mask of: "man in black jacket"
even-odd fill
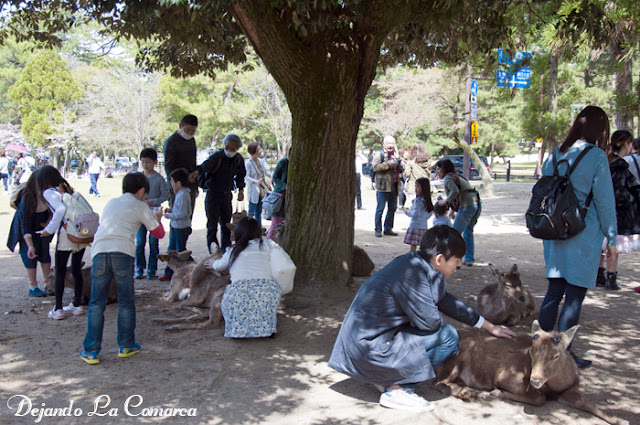
[[[219,246],[223,251],[231,245],[230,231],[225,225],[231,222],[232,212],[232,200],[234,187],[238,189],[237,201],[244,201],[244,194],[243,190],[245,185],[244,179],[246,174],[243,157],[237,151],[243,145],[240,137],[234,134],[227,134],[224,139],[224,148],[214,152],[211,156],[200,165],[196,169],[189,177],[194,180],[198,175],[204,175],[204,183],[207,189],[205,204],[207,216],[207,245],[210,251],[212,242]],[[217,234],[218,222],[221,228],[221,243],[218,243]]]
[[[196,116],[192,115],[185,115],[180,123],[179,129],[166,140],[164,145],[165,171],[168,187],[170,192],[169,199],[169,207],[173,206],[174,195],[171,189],[169,178],[170,174],[176,169],[181,168],[186,168],[190,173],[196,170],[196,159],[197,151],[195,135],[198,124],[198,120]],[[189,188],[191,191],[191,204],[193,212],[195,205],[195,200],[198,194],[198,188],[195,181],[190,183]]]

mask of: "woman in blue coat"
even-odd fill
[[[603,239],[606,236],[610,242],[607,248],[607,258],[617,256],[616,241],[617,229],[614,193],[608,161],[604,151],[609,137],[609,120],[605,112],[599,107],[589,106],[580,112],[562,145],[550,154],[542,169],[542,175],[553,175],[553,156],[559,161],[566,158],[569,168],[578,156],[589,144],[598,146],[602,149],[591,149],[581,160],[569,178],[580,203],[584,204],[590,192],[594,194],[585,219],[586,227],[578,234],[566,240],[545,240],[543,244],[548,282],[548,290],[540,308],[539,322],[543,330],[552,332],[557,318],[558,331],[563,332],[579,323],[582,304],[588,289],[594,289]],[[588,367],[592,362],[574,356],[578,367],[582,369]],[[564,303],[558,317],[559,304],[564,296]]]

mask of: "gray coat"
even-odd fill
[[[434,371],[421,340],[421,335],[438,330],[442,324],[441,312],[468,325],[476,325],[480,316],[469,307],[446,292],[444,275],[436,271],[431,263],[418,252],[412,252],[397,258],[365,282],[356,295],[345,317],[329,361],[329,366],[338,371],[367,382],[384,385],[418,383],[435,377]]]

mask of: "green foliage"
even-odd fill
[[[81,93],[60,55],[50,50],[45,50],[38,53],[24,68],[19,79],[9,90],[9,98],[20,107],[23,134],[26,140],[39,146],[44,146],[47,142],[47,136],[52,134],[50,122],[60,118],[63,106],[72,102],[80,97]]]

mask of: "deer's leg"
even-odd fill
[[[629,425],[628,421],[608,415],[583,396],[578,389],[578,385],[575,385],[559,395],[558,400],[568,405],[577,409],[589,412],[597,416],[611,424],[620,425]]]

